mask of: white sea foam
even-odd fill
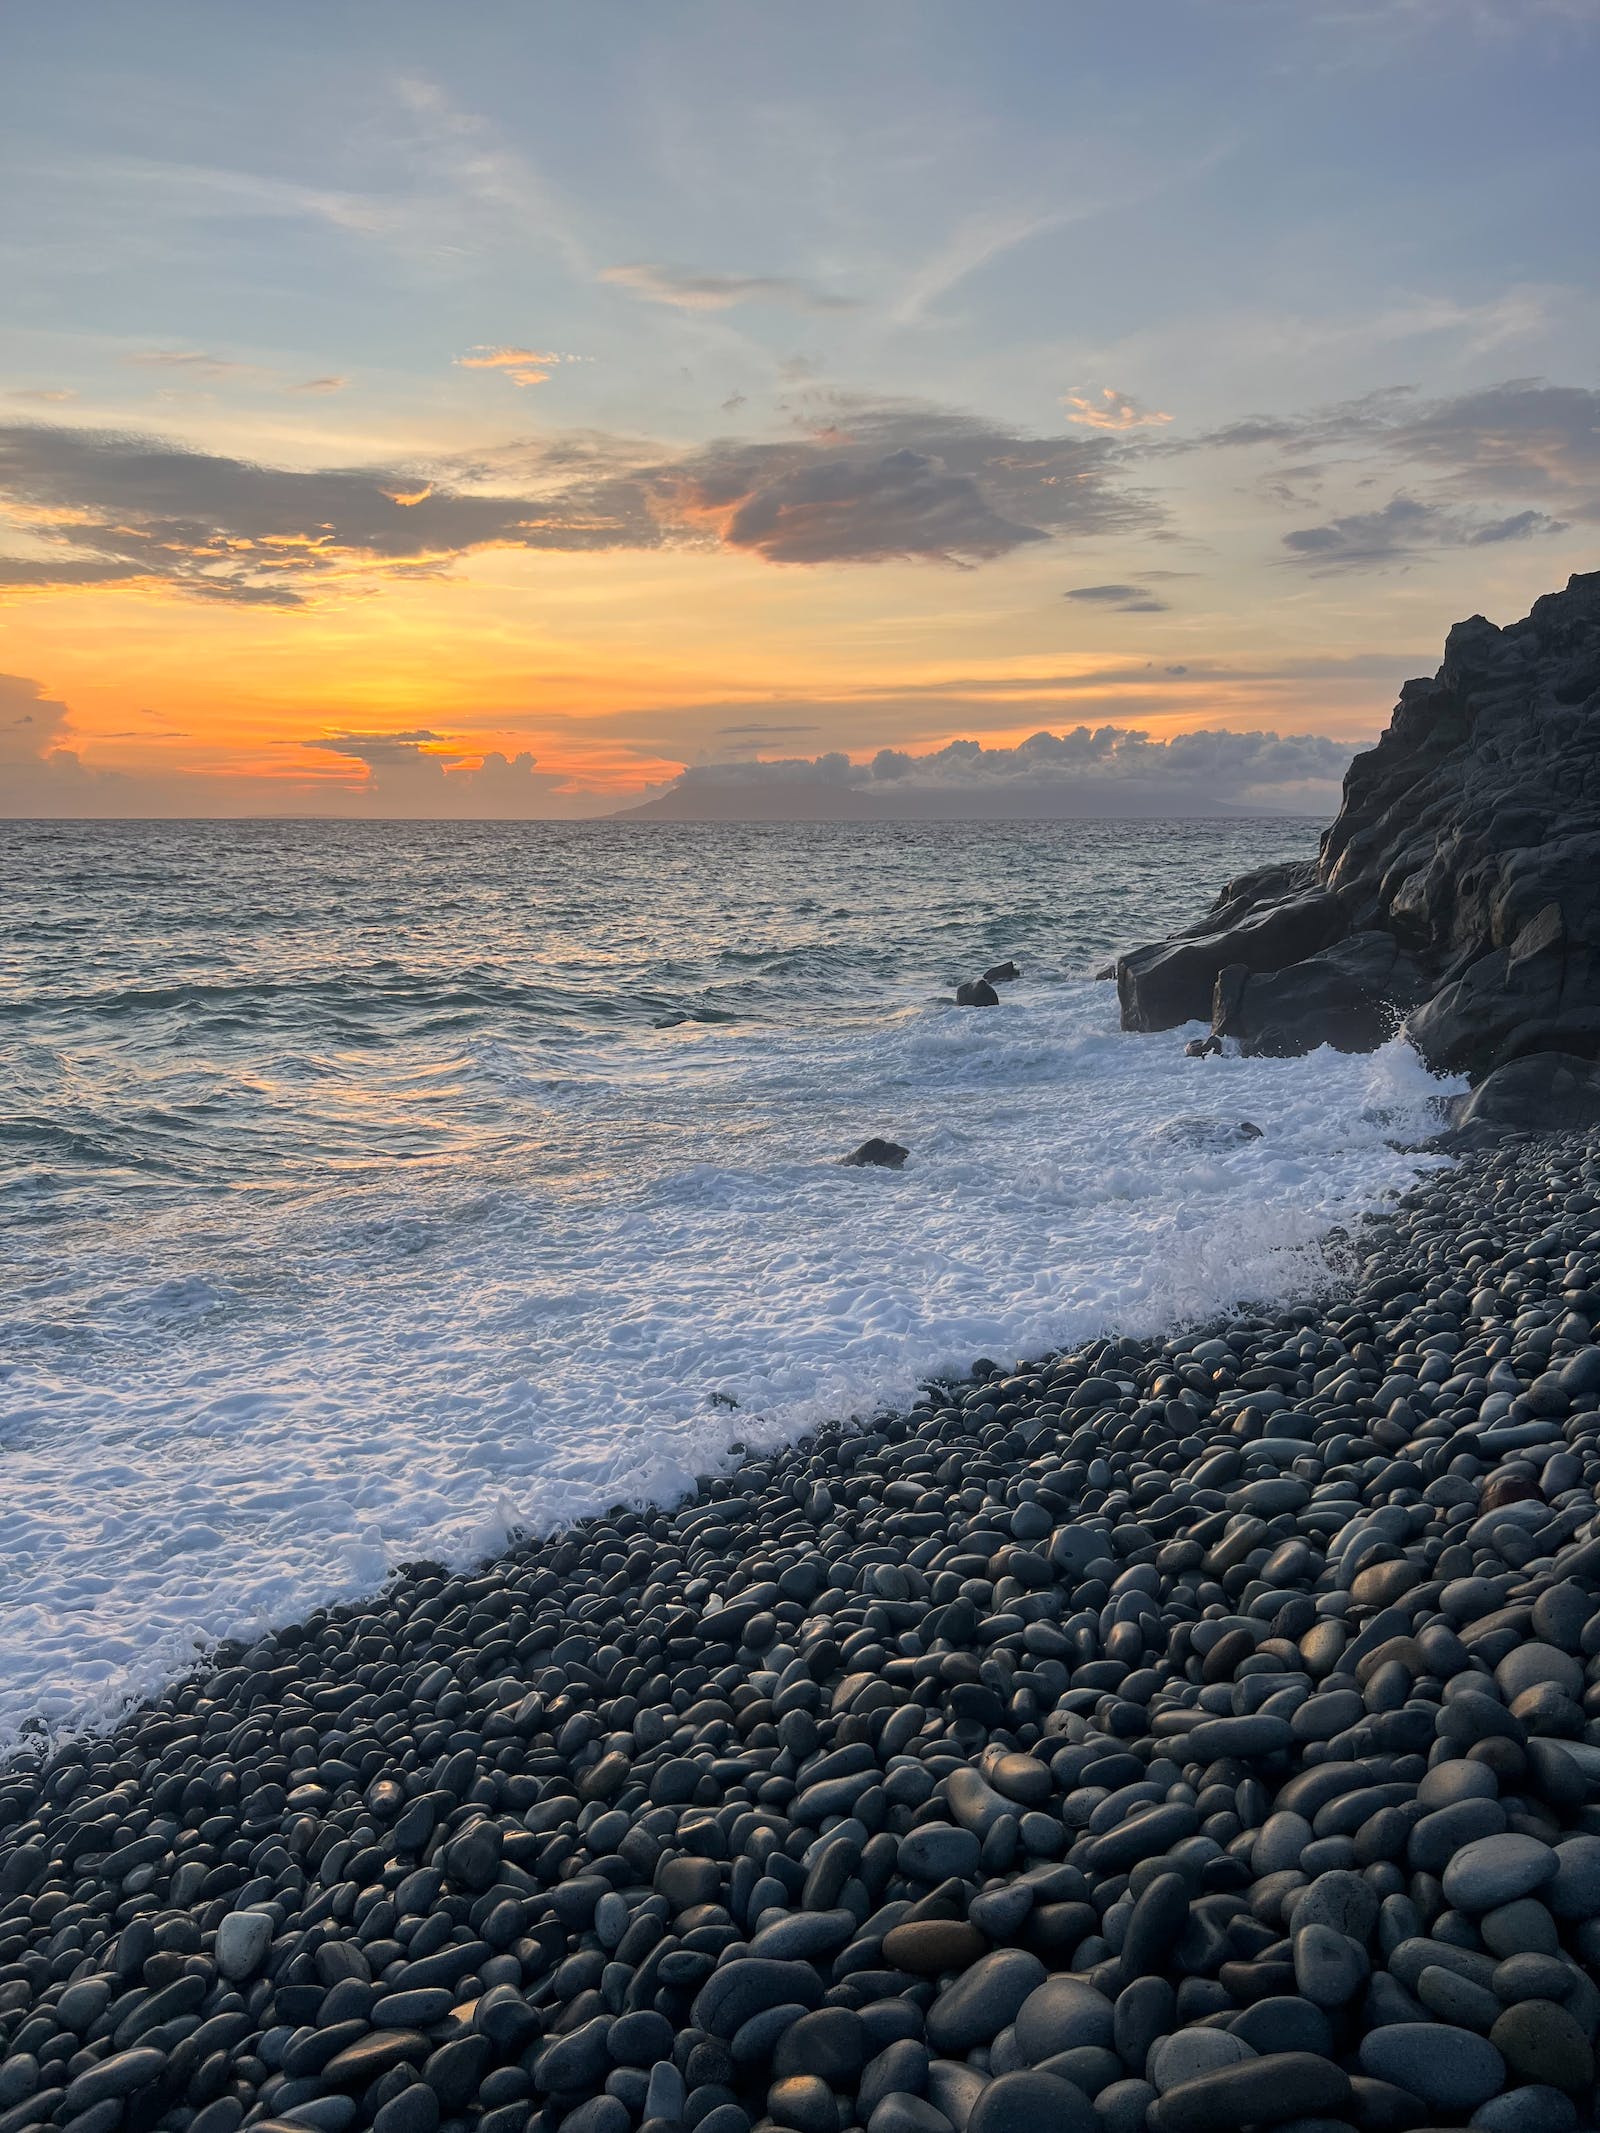
[[[1178,1035],[1121,1036],[1109,988],[1066,977],[1008,988],[1003,1008],[980,1014],[902,997],[878,1019],[777,1030],[690,1024],[619,1042],[565,1042],[558,1057],[505,1031],[450,1065],[512,1109],[523,1145],[483,1161],[328,1173],[318,1190],[180,1199],[60,1265],[49,1229],[20,1241],[23,1304],[0,1376],[0,1747],[31,1723],[56,1731],[105,1723],[220,1637],[248,1635],[318,1603],[375,1591],[397,1563],[425,1555],[468,1564],[518,1529],[545,1529],[618,1502],[674,1499],[737,1441],[764,1442],[913,1393],[925,1375],[987,1354],[1012,1360],[1106,1330],[1147,1333],[1246,1301],[1302,1295],[1329,1277],[1321,1238],[1410,1183],[1426,1161],[1396,1146],[1431,1130],[1441,1087],[1398,1042],[1371,1057],[1189,1061]],[[903,1173],[840,1169],[835,1158],[868,1133],[893,1135],[913,1151]]]

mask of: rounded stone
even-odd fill
[[[901,2091],[892,2091],[876,2103],[867,2118],[867,2133],[956,2133],[955,2123],[927,2099]]]
[[[1508,2008],[1492,2026],[1490,2040],[1520,2081],[1554,2087],[1574,2096],[1586,2092],[1595,2082],[1595,2056],[1583,2029],[1567,2009],[1551,2000],[1529,1999]]]
[[[978,2098],[967,2122],[966,2133],[1043,2133],[1099,2133],[1095,2111],[1088,2098],[1071,2083],[1034,2069],[1004,2074],[990,2081]]]
[[[1075,1977],[1060,1976],[1040,1984],[1027,1996],[1014,2018],[1017,2046],[1026,2062],[1034,2066],[1056,2054],[1080,2046],[1113,2047],[1115,2016],[1113,2003],[1093,1986]]]
[[[1377,1893],[1363,1874],[1349,1869],[1335,1869],[1325,1872],[1294,1896],[1291,1923],[1296,1932],[1312,1924],[1323,1925],[1364,1945],[1376,1926],[1379,1904]]]
[[[1400,2022],[1369,2030],[1361,2039],[1358,2055],[1362,2071],[1411,2093],[1435,2110],[1451,2113],[1469,2113],[1504,2088],[1507,2064],[1491,2040],[1445,2023]]]
[[[1297,1925],[1293,1938],[1294,1975],[1300,1994],[1314,2005],[1325,2010],[1345,2005],[1362,1989],[1371,1968],[1365,1948],[1349,1936],[1326,1925],[1314,1923],[1303,1926]]]
[[[1146,2076],[1160,2094],[1200,2077],[1259,2056],[1250,2045],[1225,2030],[1193,2027],[1178,2030],[1154,2045],[1146,2066]]]
[[[999,1949],[979,1960],[942,1992],[927,2013],[926,2031],[929,2044],[941,2052],[962,2052],[989,2042],[1014,2019],[1028,1996],[1046,1979],[1045,1965],[1035,1956],[1021,1949]]]
[[[1342,2068],[1326,2058],[1306,2053],[1280,2053],[1247,2060],[1200,2076],[1166,2090],[1148,2112],[1149,2133],[1235,2133],[1240,2126],[1291,2121],[1344,2120],[1352,2104],[1352,2081]]]
[[[906,1921],[892,1928],[882,1941],[884,1960],[892,1968],[928,1976],[963,1970],[983,1956],[990,1945],[981,1932],[965,1920],[930,1918]]]
[[[897,1856],[900,1871],[921,1880],[936,1882],[952,1877],[965,1878],[977,1871],[981,1847],[980,1838],[972,1831],[949,1824],[930,1822],[915,1828],[900,1840]]]
[[[1569,1920],[1581,1920],[1600,1916],[1600,1836],[1577,1835],[1565,1839],[1554,1847],[1556,1870],[1544,1899],[1556,1917]]]
[[[1559,2090],[1541,2085],[1526,2085],[1505,2091],[1474,2111],[1469,2124],[1483,2133],[1570,2133],[1577,2125],[1577,2111],[1571,2098]]]
[[[1496,1683],[1508,1705],[1529,1688],[1548,1683],[1553,1684],[1570,1697],[1580,1697],[1585,1683],[1581,1660],[1552,1644],[1531,1640],[1517,1646],[1496,1665],[1494,1673]]]
[[[252,1977],[265,1960],[274,1934],[274,1919],[266,1911],[247,1909],[226,1914],[217,1927],[214,1955],[218,1972],[232,1983]]]
[[[1442,1875],[1444,1895],[1451,1905],[1473,1913],[1491,1910],[1534,1893],[1555,1877],[1560,1863],[1553,1848],[1538,1839],[1509,1830],[1468,1843],[1451,1858]]]
[[[837,2133],[838,2118],[832,2090],[824,2080],[814,2075],[791,2075],[774,2082],[767,2093],[768,2116],[778,2125],[790,2129],[792,2133]]]

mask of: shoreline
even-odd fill
[[[233,1644],[105,1735],[0,1773],[0,2129],[265,2125],[597,2133],[741,2133],[768,2121],[793,2133],[1006,2133],[1043,2113],[1085,2133],[1167,2133],[1298,2119],[1376,2127],[1396,2087],[1445,2125],[1489,2105],[1509,2133],[1588,2121],[1600,1994],[1600,1714],[1596,1489],[1600,1462],[1600,1143],[1575,1135],[1471,1151],[1356,1232],[1349,1293],[1156,1341],[1113,1339],[942,1389],[935,1403],[756,1456],[672,1510],[613,1513],[455,1575],[413,1564],[375,1599],[319,1610],[247,1648]]]

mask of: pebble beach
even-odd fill
[[[1530,2133],[1594,2125],[1600,1948],[1600,1140],[1545,1135],[1469,1152],[1347,1240],[1338,1293],[1145,1341],[1115,1338],[1025,1364],[988,1357],[905,1412],[835,1425],[706,1481],[677,1507],[611,1513],[457,1575],[415,1562],[375,1600],[322,1610],[248,1647],[235,1644],[117,1727],[0,1774],[0,2132],[376,2128],[391,2133],[1217,2133],[1257,2125],[1330,2133],[1463,2125]]]

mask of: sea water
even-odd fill
[[[1248,1302],[1299,1297],[1329,1279],[1330,1234],[1405,1187],[1428,1159],[1402,1150],[1435,1125],[1441,1087],[1399,1041],[1370,1057],[1189,1060],[1182,1033],[1121,1034],[1114,988],[1093,976],[1111,952],[1189,921],[1229,876],[1316,848],[1312,824],[1254,821],[1125,824],[739,827],[650,824],[0,824],[0,1745],[105,1723],[214,1643],[380,1587],[397,1564],[425,1557],[465,1566],[504,1542],[623,1502],[670,1501],[745,1445],[896,1400],[982,1354],[1008,1361],[1107,1331],[1147,1334]],[[953,1006],[954,984],[1009,956],[1023,973],[987,1011]],[[838,1165],[869,1134],[911,1150],[900,1173]]]

